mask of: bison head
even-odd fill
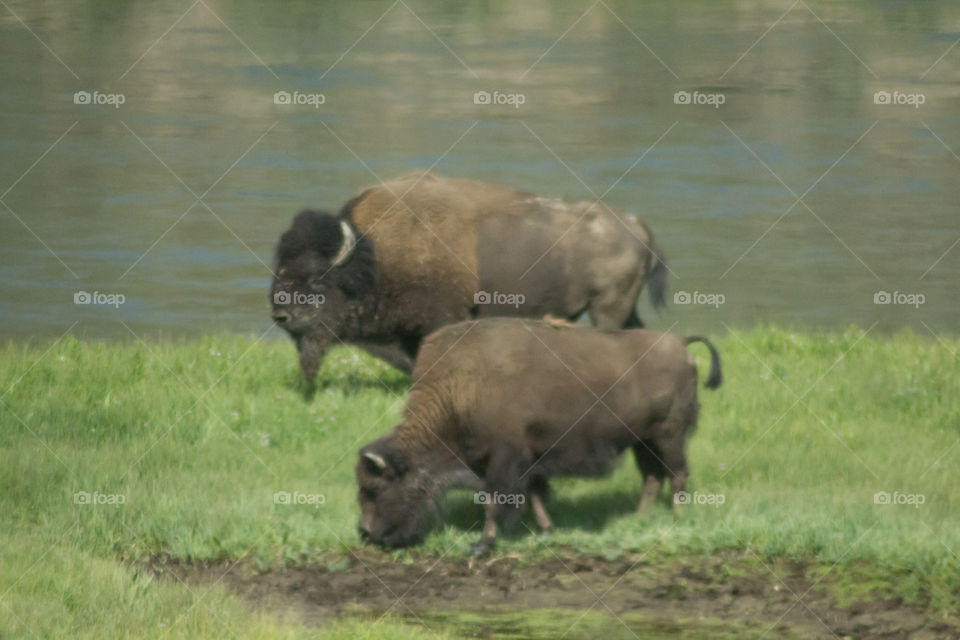
[[[374,271],[372,248],[367,238],[357,235],[346,220],[324,212],[304,211],[295,217],[290,228],[282,235],[276,250],[275,275],[271,289],[272,317],[294,340],[297,346],[302,372],[309,383],[314,379],[327,349],[335,340],[349,340],[356,337],[368,297],[372,294]]]
[[[436,510],[426,482],[426,477],[411,466],[403,453],[399,451],[387,436],[361,449],[356,469],[359,492],[358,498],[361,511],[360,534],[364,540],[390,548],[410,546],[421,542],[432,526],[432,515]]]

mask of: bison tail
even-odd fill
[[[716,389],[721,385],[723,380],[719,353],[711,342],[707,338],[698,336],[689,336],[684,339],[684,344],[688,345],[694,342],[700,342],[706,345],[710,351],[711,361],[709,372],[705,385],[707,389]]]
[[[648,276],[649,286],[649,295],[650,301],[655,309],[663,308],[666,304],[667,290],[667,268],[665,256],[660,248],[655,243],[651,242],[652,254],[652,267]]]

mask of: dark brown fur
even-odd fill
[[[402,421],[393,432],[361,449],[357,471],[364,536],[391,547],[415,543],[429,530],[433,502],[447,487],[467,485],[494,494],[521,496],[532,505],[541,527],[551,526],[543,505],[551,476],[593,476],[607,473],[624,449],[632,449],[645,482],[640,509],[651,505],[665,477],[669,476],[674,494],[685,490],[688,468],[684,447],[698,420],[697,372],[686,345],[696,340],[706,343],[712,355],[706,387],[717,388],[721,382],[719,355],[706,338],[684,338],[640,329],[607,331],[519,319],[491,319],[460,323],[437,331],[424,340],[414,373],[414,382]],[[520,511],[510,506],[487,504],[483,543],[492,545],[498,520]]]
[[[420,172],[368,189],[346,203],[338,216],[308,210],[298,215],[278,243],[272,301],[274,319],[296,340],[305,377],[312,380],[328,347],[342,341],[356,344],[409,372],[423,337],[442,326],[476,317],[495,316],[541,317],[547,314],[571,320],[588,311],[596,327],[612,329],[642,325],[636,312],[637,297],[647,280],[655,307],[663,304],[666,287],[665,262],[648,227],[634,218],[590,203],[566,203],[497,185],[462,179],[447,179]],[[340,222],[345,220],[358,238],[357,250],[343,264],[333,265],[343,239]],[[322,293],[326,299],[322,305],[278,303],[278,292]],[[479,304],[476,297],[481,292],[523,295],[523,304]]]

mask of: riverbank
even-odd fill
[[[52,345],[7,344],[0,352],[0,447],[3,451],[0,500],[0,636],[117,637],[313,637],[300,609],[259,607],[242,596],[244,583],[189,572],[182,581],[158,575],[158,566],[233,567],[244,580],[300,570],[362,575],[357,558],[414,573],[468,566],[469,545],[479,536],[480,511],[469,494],[451,494],[443,506],[447,523],[416,550],[387,554],[359,548],[353,464],[358,447],[390,429],[399,417],[409,379],[361,353],[342,348],[328,358],[313,396],[305,396],[290,343],[218,334],[190,343],[96,343],[66,338]],[[862,329],[815,335],[770,328],[719,338],[726,380],[721,390],[701,393],[702,421],[690,444],[692,503],[676,518],[666,498],[650,515],[635,515],[640,479],[626,456],[610,478],[557,481],[551,510],[557,531],[546,538],[523,528],[501,540],[491,567],[519,564],[505,581],[522,578],[524,569],[587,558],[602,564],[598,576],[641,562],[623,573],[627,582],[652,570],[679,581],[659,609],[671,611],[693,593],[718,587],[675,569],[687,562],[695,575],[730,553],[737,560],[722,564],[769,593],[771,615],[798,599],[814,598],[827,613],[902,607],[904,625],[890,633],[937,633],[937,624],[957,625],[949,613],[960,610],[960,464],[960,404],[953,377],[960,340],[915,335],[865,336]],[[416,636],[420,623],[414,618],[369,620],[382,603],[373,597],[361,615],[330,614],[340,621],[324,627],[326,635]],[[577,569],[554,573],[564,585],[576,580]],[[749,590],[739,586],[730,603],[748,602]],[[707,618],[734,625],[723,611],[706,611]],[[349,595],[351,585],[316,577]],[[583,612],[597,600],[583,588]],[[442,634],[460,635],[464,627],[450,623]],[[517,595],[516,606],[545,607]],[[691,346],[703,370],[707,355]],[[452,588],[471,594],[470,582]]]

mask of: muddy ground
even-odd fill
[[[511,556],[483,559],[420,557],[404,563],[373,549],[354,549],[349,555],[322,566],[295,567],[261,573],[246,564],[190,565],[171,559],[153,559],[151,568],[160,575],[198,585],[223,584],[240,595],[253,608],[284,612],[317,627],[338,615],[378,616],[387,612],[431,627],[431,621],[471,637],[536,637],[525,632],[498,634],[497,617],[517,612],[558,611],[546,618],[561,619],[564,612],[593,612],[579,627],[602,615],[620,630],[659,630],[663,635],[638,633],[640,637],[718,637],[707,629],[722,629],[732,637],[913,639],[960,638],[960,618],[934,614],[898,600],[874,600],[842,605],[829,593],[830,573],[818,581],[804,564],[777,562],[775,568],[741,551],[679,560],[650,561],[633,556],[614,560],[585,556],[553,557],[534,562]],[[455,624],[457,618],[476,613],[467,629]],[[565,637],[593,637],[593,633],[574,628]]]

